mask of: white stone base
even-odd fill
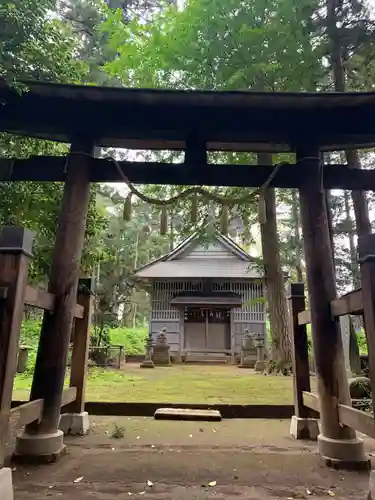
[[[319,434],[318,439],[318,452],[328,465],[339,468],[369,469],[369,460],[365,453],[364,448],[363,440],[359,438],[349,439],[332,439]]]
[[[64,434],[83,436],[89,432],[90,428],[89,416],[87,412],[83,412],[78,414],[72,413],[61,414],[59,428]]]
[[[65,447],[63,441],[64,433],[60,430],[56,431],[58,432],[45,434],[29,434],[24,432],[17,436],[15,451],[15,456],[34,457],[54,457],[58,456],[63,452]]]
[[[7,468],[3,467],[5,468],[0,468],[0,496],[1,500],[14,500],[12,480],[12,473],[10,468]]]
[[[293,415],[291,420],[290,431],[290,435],[294,437],[295,439],[300,440],[304,439],[307,440],[312,440],[316,441],[318,437],[319,433],[319,429],[318,420],[313,418],[301,418]]]

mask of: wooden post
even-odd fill
[[[68,406],[67,410],[71,413],[81,414],[84,410],[86,378],[87,374],[88,357],[90,338],[90,329],[93,306],[93,299],[92,295],[93,287],[93,279],[79,279],[77,302],[84,307],[84,315],[82,319],[75,319],[75,330],[71,366],[70,387],[77,387],[77,396],[75,401]]]
[[[90,157],[93,153],[93,143],[78,142],[72,145],[67,171],[63,197],[51,267],[48,291],[55,295],[55,310],[44,314],[31,392],[31,399],[44,398],[44,404],[41,422],[29,424],[26,428],[25,435],[18,438],[16,448],[16,454],[23,455],[27,454],[31,455],[50,454],[55,458],[63,449],[62,434],[58,432],[64,380],[76,300],[79,270],[84,238],[90,191]],[[36,433],[44,436],[43,447],[41,442]],[[48,445],[48,434],[52,441]]]
[[[288,296],[290,323],[292,343],[292,363],[294,390],[294,404],[295,412],[291,421],[290,434],[297,439],[307,439],[316,440],[319,434],[318,421],[311,417],[311,411],[303,403],[303,391],[310,392],[310,373],[308,352],[307,325],[299,325],[298,320],[298,313],[305,310],[305,304],[304,283],[292,283],[289,287],[289,292]]]
[[[305,310],[305,304],[304,283],[290,283],[289,288],[288,298],[290,317],[290,324],[292,336],[292,364],[294,387],[294,400],[295,416],[302,418],[306,418],[310,416],[310,412],[308,408],[303,405],[303,391],[310,392],[310,374],[308,352],[307,330],[306,325],[298,325],[298,313]]]
[[[358,246],[359,260],[361,265],[360,269],[362,288],[362,295],[364,315],[364,319],[368,349],[368,355],[373,406],[375,402],[375,234],[368,234],[359,237]]]
[[[321,434],[318,438],[320,454],[330,463],[337,463],[337,465],[352,464],[368,466],[368,462],[365,458],[362,441],[357,439],[354,429],[339,425],[338,403],[351,405],[351,401],[345,367],[342,341],[338,321],[331,316],[330,303],[336,296],[335,276],[332,255],[322,179],[323,174],[318,148],[301,148],[297,153],[297,160],[304,173],[304,181],[300,188],[300,205],[306,264],[315,362],[320,410]]]
[[[32,233],[26,229],[18,227],[5,227],[0,234],[0,283],[3,291],[0,303],[0,468],[4,465],[5,453],[5,447],[8,435],[8,428],[12,397],[14,377],[16,372],[20,330],[23,314],[25,293],[28,275],[28,265],[31,254],[32,242]]]

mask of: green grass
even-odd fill
[[[189,403],[265,404],[293,404],[292,388],[293,384],[292,377],[274,376],[266,376],[233,366],[177,365],[169,368],[159,367],[152,369],[141,369],[137,364],[129,364],[123,370],[102,369],[96,368],[90,369],[87,382],[86,395],[87,401],[142,402]],[[15,382],[14,399],[27,399],[31,383],[31,376],[17,375]]]

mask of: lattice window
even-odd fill
[[[263,286],[261,282],[254,281],[250,283],[243,281],[218,281],[213,283],[213,291],[230,291],[241,295],[244,307],[233,309],[232,314],[232,320],[240,322],[261,322],[265,321],[264,306],[263,300],[257,300],[263,298]]]
[[[171,299],[181,292],[198,291],[202,290],[202,282],[198,280],[193,281],[158,281],[154,283],[152,297],[152,305],[151,320],[161,320],[178,321],[180,317],[179,309],[170,305]]]

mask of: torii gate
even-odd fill
[[[65,185],[51,268],[48,291],[55,296],[54,314],[45,313],[30,399],[44,399],[41,422],[29,424],[17,440],[16,453],[37,456],[49,454],[59,455],[63,449],[63,436],[59,428],[60,409],[67,354],[73,319],[89,196],[90,182],[116,182],[124,179],[109,160],[94,158],[94,147],[106,146],[151,150],[180,150],[185,152],[184,164],[136,162],[120,162],[120,168],[127,178],[134,183],[149,183],[191,185],[218,185],[252,187],[262,186],[273,174],[273,167],[266,165],[216,165],[207,163],[207,151],[264,152],[272,153],[293,152],[297,155],[295,164],[281,166],[269,184],[273,187],[299,189],[300,203],[317,374],[321,424],[318,447],[321,454],[337,462],[367,464],[362,442],[351,427],[341,426],[338,413],[338,404],[351,405],[343,357],[343,346],[336,319],[330,315],[330,302],[336,298],[336,291],[324,189],[369,190],[375,188],[375,170],[352,170],[346,165],[321,165],[321,152],[375,146],[375,93],[338,94],[183,91],[115,88],[26,82],[30,90],[21,95],[4,84],[0,85],[0,131],[69,143],[71,148],[69,157],[38,157],[1,161],[2,180],[64,181]],[[3,387],[5,367],[0,358],[0,399],[3,412],[9,412],[9,401],[4,401]],[[7,431],[4,423],[0,433]]]

